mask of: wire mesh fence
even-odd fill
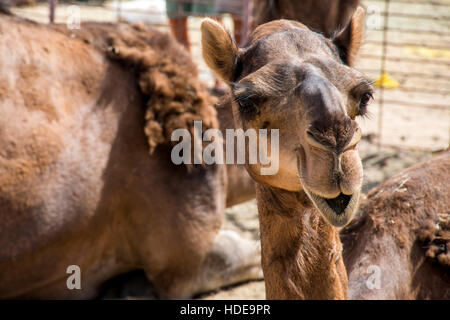
[[[450,2],[442,0],[438,1],[408,0],[371,0],[364,3],[377,15],[380,24],[368,30],[367,38],[358,64],[361,70],[378,80],[379,89],[377,93],[376,127],[377,143],[381,145],[431,150],[448,148],[450,130]]]
[[[377,87],[370,120],[362,120],[361,124],[368,137],[373,139],[380,147],[384,146],[431,151],[448,148],[450,135],[450,0],[363,0],[362,4],[366,7],[366,37],[356,67],[374,80]],[[199,29],[201,18],[205,16],[224,17],[223,22],[232,30],[234,21],[222,11],[214,7],[218,0],[166,0],[62,1],[50,0],[30,7],[17,8],[13,10],[16,14],[41,22],[48,23],[52,17],[50,4],[54,4],[53,20],[57,23],[77,22],[73,16],[78,14],[78,24],[82,26],[83,21],[135,22],[143,21],[165,31],[170,31],[169,18],[174,15],[187,18],[192,56],[199,66],[202,79],[211,83],[212,77],[201,58]],[[239,17],[243,24],[241,44],[245,39],[250,30],[252,6],[251,0],[235,0],[228,9],[231,16]]]

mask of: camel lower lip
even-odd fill
[[[351,195],[346,195],[341,193],[338,197],[331,199],[325,198],[320,196],[305,188],[303,188],[316,207],[327,219],[331,224],[337,227],[341,227],[347,224],[351,219],[358,205],[360,192],[356,192]]]
[[[300,146],[297,152],[297,164],[300,180],[304,190],[315,206],[319,211],[328,221],[331,225],[338,227],[342,227],[349,223],[358,207],[360,195],[360,189],[350,195],[346,195],[341,193],[338,197],[331,199],[324,198],[307,189],[307,188],[301,178],[300,157],[300,150],[303,148]]]

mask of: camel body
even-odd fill
[[[295,20],[300,22],[308,27],[312,30],[320,33],[329,38],[336,36],[339,32],[349,24],[354,13],[360,4],[360,0],[304,0],[300,1],[292,0],[279,0],[275,1],[269,0],[255,0],[254,5],[254,22],[256,26],[266,23],[273,20],[282,19]]]
[[[44,26],[0,13],[0,51],[2,58],[0,70],[0,216],[0,298],[94,298],[105,281],[116,275],[137,269],[143,269],[159,297],[168,298],[187,297],[231,283],[261,277],[257,243],[239,238],[234,232],[220,231],[225,206],[226,182],[226,166],[175,166],[170,159],[171,145],[156,133],[160,130],[170,136],[167,125],[184,126],[183,117],[203,119],[206,126],[218,126],[212,101],[198,80],[195,67],[187,54],[171,37],[143,26],[86,23],[77,33],[60,26]],[[81,268],[81,290],[69,290],[67,286],[67,270],[72,264]],[[170,107],[181,109],[185,102],[185,111],[172,113]],[[126,47],[134,41],[140,45],[139,49]],[[156,117],[168,117],[166,122]]]
[[[279,130],[279,171],[272,175],[260,175],[261,164],[246,164],[246,169],[255,181],[261,236],[262,264],[266,286],[266,298],[274,299],[345,299],[347,295],[347,278],[341,252],[341,245],[336,227],[345,225],[351,218],[357,207],[362,179],[362,167],[356,146],[361,137],[361,132],[355,120],[356,116],[363,114],[372,91],[369,80],[351,66],[361,44],[364,11],[359,7],[344,31],[332,41],[310,30],[304,25],[295,21],[279,20],[261,25],[253,31],[245,48],[239,48],[222,26],[213,20],[206,19],[202,24],[202,38],[203,56],[207,64],[221,79],[230,84],[234,126],[243,130],[274,129]],[[355,100],[344,104],[343,96],[350,96]],[[337,41],[347,44],[339,50],[336,46]]]
[[[363,204],[357,219],[348,226],[342,229],[340,233],[344,250],[344,261],[348,272],[349,282],[349,298],[354,299],[444,299],[449,297],[449,290],[448,263],[427,258],[427,256],[434,257],[437,250],[441,260],[448,259],[442,252],[448,237],[448,218],[449,198],[441,196],[446,194],[449,170],[444,167],[448,164],[448,155],[407,170],[372,190]],[[303,1],[281,0],[277,1],[255,0],[255,26],[277,19],[290,19],[295,20],[330,38],[340,35],[343,39],[336,43],[339,51],[351,37],[351,28],[344,29],[348,24],[352,24],[351,18],[360,1],[356,0],[331,1],[325,0]],[[437,232],[432,226],[442,225],[443,233],[437,243],[431,243]],[[286,270],[290,267],[295,270],[296,261],[291,259],[290,263],[283,261],[282,268]],[[348,64],[354,63],[355,56],[349,58],[344,54],[343,61]],[[398,187],[406,178],[412,187]],[[421,232],[431,232],[430,239],[422,239]],[[368,279],[373,280],[379,275],[381,283],[367,283]],[[299,230],[304,230],[304,222],[298,221]],[[284,223],[286,228],[292,229],[291,224]],[[307,213],[308,220],[315,215]],[[439,217],[439,213],[443,215],[447,214],[446,218]],[[270,243],[276,243],[273,238]],[[305,252],[311,250],[305,247]],[[296,272],[301,275],[301,269]],[[342,37],[341,32],[347,35]]]
[[[447,193],[450,188],[450,152],[407,169],[389,179],[370,191],[362,204],[358,217],[340,232],[344,248],[344,259],[349,279],[349,298],[354,299],[450,299],[450,254],[448,250],[450,243],[450,198]]]

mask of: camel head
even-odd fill
[[[333,40],[327,39],[295,21],[279,20],[262,25],[254,30],[246,48],[238,48],[233,40],[220,24],[210,19],[204,20],[202,24],[202,42],[204,59],[211,69],[231,86],[235,127],[244,129],[279,129],[279,171],[273,175],[261,175],[258,164],[246,164],[247,171],[257,182],[290,191],[304,191],[317,208],[333,226],[342,226],[350,221],[358,205],[363,176],[361,160],[356,147],[361,138],[361,130],[354,118],[366,114],[368,102],[372,96],[371,83],[364,75],[343,62],[342,53],[347,57],[354,57],[359,49],[361,41],[364,12],[362,8],[358,8],[349,25]]]

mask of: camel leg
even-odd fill
[[[235,232],[230,230],[221,230],[218,234],[209,253],[208,253],[196,278],[195,285],[193,288],[193,294],[201,293],[244,281],[263,279],[261,264],[260,246],[260,242],[243,238]]]
[[[158,298],[169,299],[190,298],[198,294],[214,290],[229,285],[249,280],[263,279],[261,264],[260,247],[259,241],[244,239],[235,232],[228,230],[221,230],[217,235],[209,251],[204,257],[203,262],[196,268],[195,272],[187,271],[186,268],[191,262],[185,262],[184,266],[174,266],[153,280]],[[150,274],[147,274],[148,278],[152,278]]]

